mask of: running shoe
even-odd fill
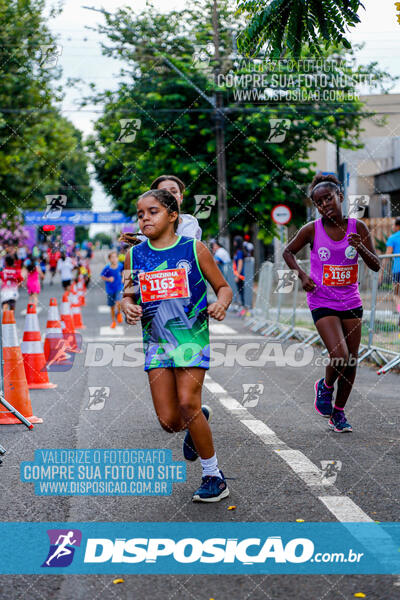
[[[328,423],[329,427],[335,432],[352,432],[352,427],[348,422],[345,416],[344,411],[334,411]]]
[[[194,443],[191,437],[189,430],[186,433],[183,444],[183,454],[185,459],[189,461],[194,461],[198,458],[198,454],[195,448]],[[212,415],[212,411],[210,407],[206,405],[202,405],[202,411],[207,420],[210,421]]]
[[[117,316],[117,321],[118,323],[122,323],[123,321],[123,317],[120,311]]]
[[[325,386],[324,381],[324,377],[318,381],[315,382],[315,393],[316,393],[314,405],[317,412],[321,415],[326,418],[330,417],[332,413],[332,403],[334,388],[330,389]]]
[[[111,326],[110,324],[110,328],[114,329],[116,326],[116,321],[112,321]]]
[[[203,476],[201,485],[194,493],[192,497],[192,502],[217,502],[228,496],[229,496],[229,491],[222,471],[220,471],[222,477],[212,476]]]

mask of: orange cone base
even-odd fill
[[[4,425],[23,424],[20,420],[11,413],[8,413],[7,417],[5,412],[0,411],[0,425]],[[43,419],[35,416],[31,416],[29,417],[25,417],[30,423],[37,424],[43,423]]]
[[[58,387],[58,384],[54,384],[49,382],[50,383],[34,383],[28,384],[28,388],[31,389],[53,389]]]
[[[84,325],[76,326],[75,324],[75,329],[79,329],[82,330],[86,329],[86,326]]]

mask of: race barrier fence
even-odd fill
[[[377,273],[369,269],[360,258],[359,265],[359,288],[363,306],[362,333],[358,363],[368,358],[379,366],[378,374],[383,374],[400,364],[400,254],[380,255],[382,269]],[[252,332],[258,332],[270,338],[284,342],[292,338],[298,339],[304,348],[322,342],[315,328],[307,302],[306,296],[296,272],[288,270],[286,264],[266,261],[262,264],[258,274],[258,287],[251,315],[245,322]],[[296,261],[306,273],[310,272],[310,259]],[[323,354],[328,353],[324,349]]]

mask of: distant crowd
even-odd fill
[[[24,244],[19,245],[9,242],[0,247],[0,299],[3,309],[15,310],[16,302],[19,296],[19,288],[25,285],[31,302],[37,304],[41,290],[41,284],[48,274],[50,286],[52,285],[56,272],[60,274],[62,287],[66,290],[70,288],[72,281],[78,279],[79,275],[83,277],[87,287],[90,281],[90,261],[93,255],[93,245],[90,241],[80,245],[72,242],[64,245],[59,239],[51,242],[44,242],[34,246],[30,249]]]

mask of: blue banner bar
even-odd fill
[[[0,538],[1,574],[111,574],[117,572],[121,574],[376,574],[400,574],[400,523],[281,523],[251,522],[202,522],[198,523],[176,522],[131,522],[121,523],[87,522],[55,523],[10,522],[0,524]]]
[[[24,211],[24,219],[25,225],[45,225],[49,224],[58,225],[65,225],[86,226],[95,223],[115,224],[120,223],[128,223],[135,222],[136,218],[129,217],[120,211],[102,212],[95,212],[83,210],[68,210],[48,211],[45,210],[41,211]]]

